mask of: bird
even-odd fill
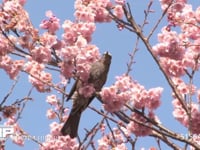
[[[97,92],[101,91],[102,88],[106,81],[110,66],[112,57],[108,52],[107,52],[103,54],[103,55],[100,59],[92,64],[90,69],[89,72],[89,76],[87,81],[86,82],[88,83],[85,83],[79,79],[78,78],[70,91],[67,100],[72,99],[73,101],[72,108],[71,110],[68,118],[61,129],[61,134],[64,136],[68,135],[72,138],[78,137],[77,136],[78,129],[80,118],[82,113],[88,106],[95,97],[95,92]],[[91,84],[95,90],[89,97],[86,97],[82,94],[79,91],[80,88],[87,84]]]

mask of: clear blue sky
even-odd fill
[[[156,112],[163,124],[164,125],[177,132],[185,132],[184,128],[181,128],[180,124],[173,118],[172,113],[171,95],[170,90],[162,74],[147,51],[143,44],[140,44],[138,53],[136,55],[135,60],[136,62],[133,67],[132,77],[146,87],[147,89],[159,86],[164,87],[164,90],[162,98],[162,105]],[[92,43],[96,44],[102,53],[108,51],[112,54],[113,58],[108,80],[105,86],[111,85],[115,80],[115,76],[123,74],[127,69],[126,63],[130,60],[128,54],[132,50],[135,45],[135,35],[125,30],[119,31],[116,27],[115,23],[111,23],[109,24],[98,24],[96,31],[94,34]],[[45,117],[46,111],[50,107],[45,101],[46,97],[45,94],[41,94],[34,91],[32,95],[34,97],[34,101],[28,103],[19,122],[22,127],[32,135],[37,136],[44,136],[49,133],[49,123],[52,122]],[[66,19],[74,20],[73,14],[74,12],[74,0],[64,0],[60,1],[56,0],[46,1],[27,0],[25,7],[29,13],[31,20],[35,27],[39,27],[40,22],[45,18],[45,12],[48,10],[52,10],[57,17],[61,19],[61,24]],[[9,103],[18,98],[20,98],[27,94],[31,87],[27,80],[27,75],[22,73],[20,82],[17,86],[15,91],[9,99]],[[143,10],[146,8],[146,1],[136,0],[132,1],[131,0],[132,12],[138,23],[142,23],[144,16]],[[88,109],[82,116],[79,132],[85,128],[94,125],[98,120],[98,115]],[[0,84],[0,98],[3,99],[12,83],[8,78],[3,71],[0,71]],[[150,24],[144,28],[144,33],[149,33],[152,26],[161,14],[160,5],[156,0],[154,1],[153,8],[156,12],[150,15],[149,22]],[[18,150],[27,150],[38,149],[38,145],[33,143],[32,141],[26,141],[24,148],[11,143],[9,139],[6,145],[6,149],[11,150],[13,149]],[[136,146],[138,149],[142,147],[148,148],[157,144],[151,140],[149,138],[141,138]],[[153,45],[157,43],[157,37],[155,33],[151,40],[151,44]],[[157,32],[161,29],[165,22],[163,21]],[[94,101],[91,105],[100,105],[99,103]],[[94,119],[88,121],[88,116]],[[163,145],[163,149],[168,148]],[[199,5],[197,4],[193,6]]]

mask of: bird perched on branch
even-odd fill
[[[89,73],[89,77],[87,83],[85,83],[77,78],[76,82],[72,88],[68,98],[69,100],[70,98],[73,100],[73,104],[72,109],[67,120],[61,130],[62,135],[70,135],[71,138],[73,138],[77,136],[77,132],[81,114],[88,106],[94,98],[95,96],[95,92],[99,92],[105,83],[107,79],[107,75],[109,71],[109,69],[111,62],[111,56],[107,51],[98,61],[92,64]],[[90,85],[93,87],[94,91],[90,96],[84,96],[86,95],[80,92],[80,88],[82,88],[86,85]]]

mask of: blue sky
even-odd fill
[[[148,52],[142,43],[138,46],[139,50],[135,58],[135,62],[131,74],[135,80],[146,87],[147,89],[159,86],[164,88],[162,99],[162,105],[156,112],[164,125],[174,131],[182,133],[187,132],[180,125],[172,116],[171,91],[164,78],[164,77],[156,65]],[[108,79],[108,80],[105,86],[109,86],[113,84],[115,80],[115,76],[122,75],[127,69],[126,65],[129,60],[128,53],[131,52],[135,45],[136,35],[125,30],[119,31],[117,28],[115,23],[111,23],[107,24],[103,23],[104,24],[97,24],[96,32],[94,33],[92,43],[97,45],[102,53],[109,50],[113,57]],[[52,122],[45,117],[46,111],[50,107],[45,101],[46,97],[45,94],[38,93],[34,90],[32,94],[34,101],[28,103],[19,122],[22,127],[32,135],[37,136],[44,136],[49,133],[49,123]],[[57,17],[61,19],[61,24],[66,19],[74,20],[73,14],[74,6],[74,0],[53,0],[49,1],[45,0],[41,1],[32,0],[28,0],[25,6],[35,27],[39,28],[39,24],[45,17],[45,12],[48,10],[52,10]],[[14,100],[20,98],[27,94],[31,87],[27,80],[27,75],[22,73],[20,77],[20,81],[17,85],[16,89],[9,99],[8,103],[12,103],[13,98]],[[132,11],[134,16],[139,24],[143,22],[144,15],[143,11],[146,7],[148,1],[135,0],[131,1]],[[92,127],[98,120],[98,115],[88,109],[82,116],[79,133],[86,127]],[[144,32],[148,33],[157,20],[157,19],[161,14],[160,5],[158,1],[154,1],[152,8],[156,11],[149,16],[149,24],[144,28]],[[8,78],[3,71],[0,71],[0,83],[4,83],[0,85],[0,98],[2,99],[6,94],[13,82],[10,82]],[[38,145],[26,140],[25,146],[22,147],[12,144],[9,139],[6,145],[6,149],[24,150],[31,149],[38,149]],[[135,148],[148,147],[156,145],[155,140],[150,140],[150,138],[140,138]],[[152,45],[157,44],[157,37],[155,33],[150,41]],[[165,22],[164,20],[156,31],[158,33]],[[90,105],[94,106],[98,105],[100,107],[100,103],[95,101]],[[95,119],[88,120],[88,116]],[[62,32],[59,32],[59,36],[61,36]],[[168,148],[163,145],[163,149]]]

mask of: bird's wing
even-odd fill
[[[78,82],[79,82],[79,79],[77,79],[73,85],[68,95],[67,100],[71,99],[72,96],[76,90]]]

